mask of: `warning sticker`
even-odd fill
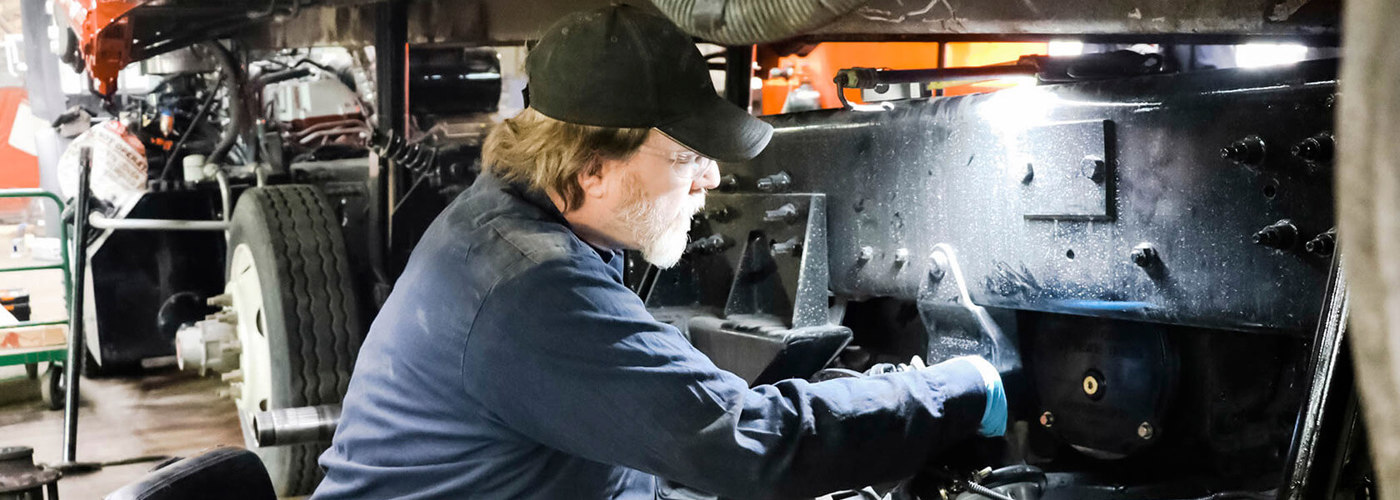
[[[77,193],[81,150],[86,147],[92,149],[92,163],[89,183],[92,196],[103,204],[108,217],[123,218],[131,209],[145,191],[147,176],[147,162],[143,145],[119,120],[110,120],[81,134],[71,142],[60,158],[58,173],[60,188],[67,199],[73,199]]]

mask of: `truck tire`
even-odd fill
[[[316,461],[327,443],[257,448],[253,436],[253,415],[259,411],[339,403],[346,392],[354,361],[365,333],[338,217],[317,189],[304,185],[282,185],[248,189],[239,198],[231,220],[226,291],[231,297],[242,351],[240,357],[241,383],[233,389],[247,446],[263,459],[279,497],[310,494],[323,477]]]

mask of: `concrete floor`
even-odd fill
[[[234,405],[229,398],[219,396],[218,391],[226,387],[217,377],[201,378],[194,374],[166,369],[137,378],[85,379],[80,387],[82,403],[79,415],[77,459],[82,462],[107,462],[149,455],[190,456],[212,447],[222,445],[242,446],[243,442]],[[34,447],[36,462],[55,463],[62,457],[63,411],[47,411],[42,401],[34,401],[0,407],[0,446],[21,445]],[[96,472],[65,477],[59,481],[60,497],[66,499],[98,499],[145,474],[156,463],[140,463],[102,468]],[[0,391],[13,391],[21,381],[10,379]]]
[[[81,398],[77,458],[81,462],[106,462],[150,455],[189,456],[218,445],[244,445],[233,401],[218,394],[227,386],[216,377],[200,378],[195,374],[176,371],[173,367],[150,372],[141,377],[98,379],[84,379],[80,387]],[[61,457],[63,411],[49,411],[38,398],[38,382],[26,378],[23,366],[0,367],[0,408],[0,446],[25,445],[35,449],[35,462],[57,463]],[[30,291],[34,320],[54,320],[67,318],[61,274],[54,270],[0,274],[0,289],[23,287]],[[65,477],[59,481],[61,499],[98,499],[145,474],[155,462],[108,467],[96,472]],[[15,227],[0,225],[0,238],[5,244],[0,250],[0,269],[37,264],[27,255],[11,256],[9,246]]]

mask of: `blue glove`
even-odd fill
[[[955,359],[965,360],[975,366],[981,375],[986,388],[987,400],[986,406],[980,423],[979,434],[985,437],[998,437],[1004,435],[1008,419],[1008,406],[1004,386],[998,371],[986,360],[979,356],[966,356]]]

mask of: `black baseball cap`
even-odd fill
[[[717,95],[704,58],[689,37],[667,19],[628,5],[614,5],[604,8],[573,13],[550,27],[527,57],[529,105],[542,114],[561,121],[587,125],[626,128],[656,128],[679,143],[707,157],[729,162],[744,161],[759,155],[772,137],[772,127]]]

